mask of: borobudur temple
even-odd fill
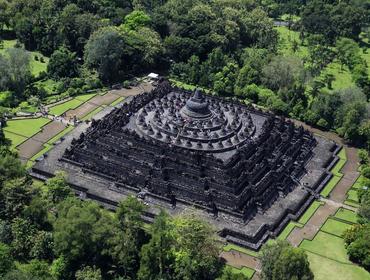
[[[91,124],[81,124],[32,168],[31,175],[44,180],[52,176],[58,170],[64,170],[68,175],[68,181],[80,196],[96,200],[108,207],[113,207],[127,195],[135,195],[151,206],[143,218],[151,222],[162,206],[174,215],[190,209],[214,224],[221,236],[232,242],[257,250],[269,236],[275,237],[290,220],[296,220],[310,204],[331,177],[329,170],[338,159],[336,155],[340,147],[333,142],[312,134],[301,127],[294,126],[293,122],[236,101],[204,94],[198,90],[191,92],[173,87],[163,78],[153,90],[127,99],[122,106],[102,112]]]

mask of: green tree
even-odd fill
[[[56,172],[55,176],[47,180],[45,184],[47,190],[47,194],[46,194],[48,198],[52,203],[56,204],[64,200],[69,197],[73,197],[73,193],[71,189],[68,185],[66,179],[66,174],[63,172]]]
[[[214,78],[214,82],[213,89],[220,95],[233,95],[234,93],[234,88],[235,84],[239,71],[238,65],[234,63],[228,63],[227,65],[223,67],[222,71],[215,74]]]
[[[85,264],[94,263],[98,265],[104,265],[103,259],[107,248],[107,239],[111,238],[112,230],[112,220],[110,215],[105,210],[100,208],[95,202],[86,202],[80,201],[74,198],[69,198],[58,204],[57,217],[54,223],[54,248],[57,256],[63,256],[67,259],[67,263],[71,266],[70,271],[76,271],[81,265]]]
[[[345,65],[352,69],[354,68],[356,64],[361,63],[362,59],[360,55],[360,50],[358,44],[354,41],[350,39],[346,38],[341,38],[336,42],[337,56],[343,67],[343,65]]]
[[[100,29],[92,34],[85,47],[85,51],[84,58],[86,66],[91,69],[96,69],[101,79],[105,82],[111,83],[117,80],[124,75],[124,71],[126,62],[124,57],[130,51],[125,49],[126,44],[124,39],[117,28],[111,27],[106,27],[101,29]]]
[[[121,270],[125,277],[134,277],[139,269],[140,262],[139,257],[139,253],[143,244],[146,242],[146,234],[142,228],[143,224],[141,217],[146,208],[145,205],[134,197],[130,196],[119,204],[115,217],[116,220],[115,233],[110,240],[110,243],[112,247],[111,252],[113,258],[119,265],[119,269]]]
[[[173,272],[172,266],[175,260],[175,257],[171,250],[172,246],[175,244],[175,240],[171,234],[173,227],[172,221],[166,212],[165,213],[162,209],[151,227],[151,238],[148,244],[143,245],[140,255],[141,259],[140,264],[140,268],[138,272],[138,279],[143,280],[149,280],[170,279]]]
[[[285,280],[296,279],[309,280],[314,279],[313,273],[311,271],[309,267],[309,263],[306,255],[304,251],[298,248],[294,248],[289,245],[286,241],[278,241],[272,244],[265,244],[261,250],[262,276],[263,280]]]
[[[86,266],[76,272],[76,280],[103,280],[100,269],[93,267]]]
[[[47,67],[47,71],[50,76],[55,79],[63,78],[67,77],[72,78],[78,76],[78,66],[76,56],[76,54],[70,51],[66,48],[62,47],[55,51],[51,56]]]
[[[124,27],[130,30],[136,30],[140,27],[149,26],[151,22],[151,17],[144,12],[139,10],[135,10],[126,16],[125,17],[124,23]]]
[[[14,262],[14,260],[11,253],[11,249],[8,245],[1,243],[0,244],[0,276],[4,276],[4,275],[15,267]]]

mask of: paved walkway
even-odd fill
[[[301,125],[306,129],[318,135],[334,141],[343,146],[346,152],[347,160],[341,171],[340,172],[344,175],[330,194],[329,199],[322,198],[321,200],[326,203],[318,209],[307,223],[301,228],[295,227],[286,239],[294,246],[298,246],[304,239],[313,239],[314,237],[321,227],[330,216],[335,214],[338,209],[342,207],[353,211],[357,210],[355,208],[344,204],[348,191],[356,181],[359,175],[358,169],[359,163],[359,159],[355,148],[347,146],[342,139],[336,134],[332,132],[323,131],[296,120],[291,120],[297,125]],[[257,280],[261,279],[259,273],[261,268],[260,263],[257,258],[239,252],[235,253],[231,252],[224,252],[220,255],[226,260],[228,264],[239,268],[245,266],[256,270],[257,272],[252,279]]]
[[[44,144],[67,127],[67,125],[74,125],[73,118],[75,115],[79,120],[96,109],[103,106],[108,106],[121,97],[126,97],[133,96],[152,89],[152,85],[148,83],[145,83],[135,87],[128,89],[112,90],[103,95],[98,94],[75,109],[68,110],[65,115],[65,117],[60,116],[56,117],[50,115],[44,116],[40,113],[36,114],[36,116],[50,118],[52,121],[43,127],[41,131],[31,137],[17,147],[19,156],[19,157],[24,164],[35,155],[44,149]],[[62,103],[67,100],[63,100],[57,103]]]

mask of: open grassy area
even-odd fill
[[[312,241],[310,240],[303,240],[299,247],[305,250],[322,256],[342,263],[346,263],[351,264],[348,258],[346,250],[344,246],[344,240],[341,238],[325,232],[319,231]]]
[[[33,84],[34,85],[38,88],[40,89],[42,88],[46,91],[48,95],[52,95],[57,93],[57,89],[60,82],[55,81],[51,79],[46,79],[44,80],[38,81]]]
[[[346,223],[330,218],[329,218],[322,227],[321,230],[327,233],[328,233],[341,237],[345,230],[346,230],[351,227],[351,224]]]
[[[94,93],[92,94],[86,94],[77,96],[70,100],[59,104],[52,107],[50,107],[49,112],[50,114],[59,116],[69,110],[75,109],[87,101],[92,98],[97,94]]]
[[[284,229],[279,235],[277,238],[279,240],[285,240],[295,227],[300,227],[304,226],[298,223],[294,222],[290,221],[292,222],[289,222],[288,224]]]
[[[244,253],[251,256],[258,257],[258,252],[254,251],[238,246],[230,243],[223,247],[223,249],[224,251],[229,252],[230,250],[234,250],[239,252]]]
[[[333,75],[335,79],[332,83],[332,90],[336,90],[355,86],[355,85],[352,79],[352,76],[347,66],[341,66],[339,62],[335,60],[332,63],[328,64],[326,68],[322,71],[321,77],[323,77],[327,74],[329,74]]]
[[[13,133],[8,131],[4,131],[5,137],[11,141],[11,148],[13,149],[15,148],[22,143],[27,140],[27,138]]]
[[[335,176],[333,176],[328,183],[324,188],[321,193],[322,196],[324,197],[328,197],[330,193],[335,187],[339,181],[340,181],[341,177]]]
[[[253,276],[255,272],[253,269],[245,267],[243,267],[240,269],[230,266],[229,266],[231,269],[233,273],[238,274],[242,274],[248,278],[246,279],[251,279]]]
[[[275,27],[278,32],[279,36],[279,40],[278,51],[281,55],[296,55],[302,58],[304,58],[308,57],[308,51],[306,46],[303,46],[299,45],[299,47],[296,53],[295,54],[292,48],[292,42],[296,40],[299,44],[300,43],[299,34],[299,32],[294,31],[290,30],[286,27],[282,26],[278,27]]]
[[[33,119],[29,119],[11,120],[7,121],[7,125],[4,129],[4,131],[6,131],[26,137],[30,137],[40,131],[41,127],[45,125],[50,122],[50,120],[46,118],[31,118]]]
[[[99,107],[95,109],[86,115],[82,118],[83,121],[87,120],[91,120],[95,115],[104,109],[103,107]]]
[[[47,142],[48,144],[52,144],[59,140],[62,137],[74,129],[74,127],[73,126],[69,126],[62,131],[56,135]]]
[[[307,252],[308,257],[310,264],[311,269],[314,274],[315,280],[363,280],[370,279],[370,274],[364,269],[358,266],[351,264],[344,264],[321,256],[313,253]]]
[[[122,102],[125,98],[123,97],[119,97],[119,98],[115,100],[112,104],[109,105],[111,106],[115,106]]]
[[[321,202],[315,200],[311,205],[304,213],[299,220],[299,223],[304,224],[306,224],[319,207],[325,203]]]
[[[85,94],[77,96],[74,98],[80,101],[85,102],[89,100],[95,96],[96,96],[96,93],[88,93],[90,94]]]
[[[30,63],[31,71],[34,76],[38,76],[41,72],[46,72],[49,59],[49,58],[42,55],[41,53],[37,52],[28,52],[30,55]],[[16,45],[16,40],[4,40],[3,43],[3,47],[4,48],[0,49],[0,54],[4,54],[3,55],[7,53],[7,49],[12,48]]]
[[[61,115],[67,111],[73,109],[77,108],[79,106],[84,102],[74,98],[70,100],[60,104],[54,106],[49,109],[49,113],[53,115],[57,115],[57,116]]]
[[[335,216],[336,218],[352,223],[356,223],[357,221],[357,217],[356,213],[347,209],[341,208],[336,212]]]

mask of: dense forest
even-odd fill
[[[134,77],[156,72],[167,76],[178,85],[203,87],[208,92],[229,98],[237,98],[278,114],[300,120],[322,129],[335,131],[349,143],[361,147],[363,189],[358,193],[361,201],[359,225],[346,233],[348,252],[352,260],[369,269],[370,265],[370,169],[368,159],[370,148],[370,0],[104,0],[0,0],[0,265],[0,278],[5,279],[54,279],[98,280],[103,279],[245,279],[243,275],[232,273],[218,258],[220,246],[213,228],[190,214],[173,218],[162,212],[149,227],[139,219],[146,206],[133,197],[121,202],[116,212],[112,213],[93,202],[81,201],[73,196],[62,173],[44,183],[32,180],[10,147],[2,129],[5,117],[10,117],[23,103],[35,107],[52,99],[78,95],[90,90],[128,82]],[[281,276],[288,273],[296,279],[313,279],[306,256],[299,250],[282,243],[263,250],[265,279],[289,279]],[[34,71],[33,63],[45,64],[48,59],[46,71]],[[289,271],[284,270],[293,259],[298,264]],[[12,48],[4,48],[8,40],[17,40]],[[348,78],[344,83],[343,73],[347,73]],[[275,266],[270,263],[279,260]]]
[[[30,58],[19,50],[10,50],[7,56],[0,56],[1,75],[0,90],[13,93],[2,97],[1,105],[13,107],[32,96],[42,99],[46,96],[44,88],[35,86],[35,81],[48,77],[64,81],[58,87],[58,93],[77,94],[84,90],[118,82],[151,71],[167,74],[179,81],[209,89],[219,95],[239,98],[259,105],[280,114],[301,120],[324,129],[334,129],[347,140],[359,145],[369,145],[370,134],[369,111],[370,85],[367,53],[370,35],[369,22],[369,1],[352,0],[340,1],[333,0],[247,1],[189,1],[102,1],[51,1],[0,0],[0,27],[3,37],[13,36],[28,50],[36,50],[51,58],[46,72],[35,77],[27,70]],[[350,72],[352,82],[333,89],[333,81],[341,78],[325,70],[328,65],[335,61]],[[276,27],[281,22],[279,18],[285,18],[289,34],[295,35],[282,45],[282,35]]]

